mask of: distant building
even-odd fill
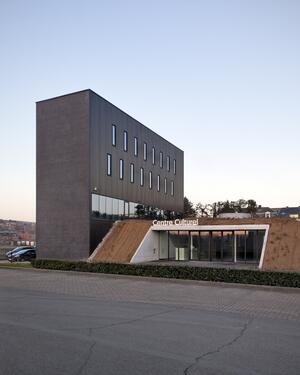
[[[272,208],[268,207],[266,207],[258,206],[255,217],[259,217],[268,218],[276,216],[275,213]]]
[[[279,216],[284,217],[288,217],[296,219],[299,219],[300,217],[300,206],[298,207],[289,207],[281,208],[279,211]]]
[[[251,218],[251,214],[246,212],[223,212],[225,213],[220,213],[218,216],[218,218],[225,218],[238,219],[247,218]]]

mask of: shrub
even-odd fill
[[[170,278],[193,280],[197,280],[234,283],[261,285],[290,287],[300,288],[300,274],[293,272],[276,272],[253,270],[246,270],[203,267],[158,265],[144,264],[130,264],[108,263],[90,263],[79,261],[68,261],[39,259],[32,260],[33,267],[38,268],[57,270],[87,272],[140,276]]]

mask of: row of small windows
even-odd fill
[[[126,153],[128,150],[128,133],[127,131],[123,131],[123,149]],[[112,124],[112,145],[116,147],[116,125]],[[134,136],[134,156],[138,157],[138,138]],[[147,161],[148,152],[147,151],[147,144],[145,141],[143,144],[143,157],[144,161]],[[154,146],[153,145],[151,152],[152,160],[152,164],[155,165],[156,161],[156,151]],[[163,168],[163,152],[159,151],[159,164],[160,168]],[[166,161],[167,171],[170,171],[171,167],[170,158],[170,156],[166,156]],[[176,174],[176,159],[173,159],[173,173]]]
[[[111,154],[107,154],[107,175],[110,176],[112,175],[112,156]],[[120,158],[119,163],[119,179],[122,180],[124,179],[124,160]],[[130,166],[129,171],[130,175],[129,177],[130,183],[134,183],[135,174],[134,173],[134,164],[130,162]],[[144,186],[145,182],[145,175],[144,168],[140,167],[140,186]],[[153,189],[153,176],[152,171],[149,171],[148,176],[148,185],[149,189]],[[157,175],[157,191],[160,192],[161,190],[161,179],[160,175]],[[168,187],[167,178],[164,178],[164,193],[167,194],[168,192]],[[172,196],[174,196],[174,181],[171,181],[170,188],[171,197]]]

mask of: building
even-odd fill
[[[205,265],[217,263],[218,265],[258,268],[264,270],[277,270],[300,271],[300,222],[290,218],[272,217],[274,218],[218,219],[213,218],[165,220],[146,221],[142,220],[126,220],[114,223],[113,228],[89,258],[89,262],[116,262],[123,263],[166,262],[170,265],[174,262],[188,262],[192,265]]]
[[[163,217],[175,215],[183,211],[183,197],[184,185],[183,178],[184,156],[181,150],[110,103],[90,89],[37,102],[37,241],[38,256],[42,258],[71,259],[87,259],[112,226],[113,222],[126,218],[134,218],[140,213]]]
[[[295,219],[299,219],[300,217],[300,206],[298,207],[289,207],[281,208],[279,211],[278,215],[282,217],[289,217]]]

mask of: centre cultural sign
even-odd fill
[[[189,220],[183,219],[178,219],[174,220],[153,220],[152,224],[154,225],[152,226],[191,226],[195,226],[199,225],[198,220],[198,219]]]

